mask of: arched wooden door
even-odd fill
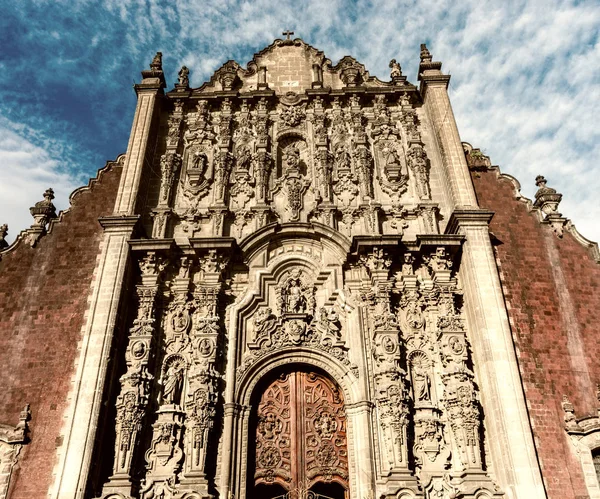
[[[256,408],[255,431],[250,440],[250,445],[255,446],[254,493],[249,496],[267,499],[284,496],[293,499],[304,499],[308,497],[329,497],[335,499],[344,499],[348,497],[348,466],[345,407],[342,395],[335,383],[325,376],[316,372],[295,371],[282,374],[263,389]]]

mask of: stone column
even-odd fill
[[[461,272],[465,301],[465,308],[473,351],[474,366],[480,386],[481,397],[486,417],[486,428],[494,473],[508,497],[529,499],[546,497],[535,449],[513,342],[502,291],[489,235],[488,224],[493,213],[482,210],[455,211],[446,231],[463,235],[467,238],[463,248]]]
[[[148,71],[142,71],[143,81],[135,86],[138,99],[123,171],[114,209],[115,217],[106,217],[100,220],[105,231],[94,275],[83,331],[76,373],[69,398],[71,402],[64,417],[65,422],[61,434],[63,445],[58,450],[57,463],[54,470],[55,481],[48,495],[52,498],[82,498],[85,491],[96,434],[107,373],[109,355],[117,320],[118,311],[129,255],[128,242],[140,217],[135,215],[135,207],[142,170],[148,154],[148,144],[153,122],[157,114],[158,96],[162,94],[165,85],[161,62],[162,54],[157,53]]]
[[[433,132],[442,160],[446,178],[450,186],[452,196],[455,205],[461,207],[477,207],[477,201],[470,177],[458,130],[447,91],[450,76],[442,74],[441,70],[442,62],[432,62],[432,56],[423,44],[421,50],[421,60],[418,79],[422,82],[420,90],[423,97],[424,106],[433,127]]]
[[[346,404],[346,411],[347,417],[352,429],[353,451],[353,459],[349,459],[350,471],[350,476],[356,480],[350,482],[351,497],[361,499],[369,496],[373,491],[375,486],[374,473],[374,459],[372,441],[372,437],[373,429],[371,425],[371,421],[373,409],[373,404],[367,401],[363,401],[352,404]]]
[[[54,471],[55,481],[49,495],[53,499],[82,498],[85,490],[96,433],[113,334],[117,321],[117,315],[129,252],[128,242],[139,217],[107,217],[100,220],[105,230],[91,291],[86,319],[83,329],[77,368],[69,398],[70,404],[65,415],[65,421],[61,434],[63,445],[58,450],[59,454]]]
[[[157,119],[158,111],[158,97],[162,95],[165,84],[162,66],[156,66],[149,71],[142,71],[143,79],[141,83],[134,86],[138,100],[127,149],[125,164],[118,191],[115,206],[115,214],[131,215],[135,212],[136,202],[141,176],[146,162],[150,161],[148,147],[148,143],[151,136],[153,122]]]
[[[447,91],[450,76],[441,73],[441,62],[434,62],[426,46],[422,44],[419,78],[426,111],[430,119],[442,160],[445,178],[449,185],[455,210],[446,228],[448,234],[461,234],[465,236],[460,273],[464,289],[465,308],[473,349],[473,358],[477,377],[481,385],[481,397],[486,419],[486,427],[494,473],[508,497],[531,499],[546,497],[536,454],[504,300],[490,239],[488,225],[492,213],[479,209]]]

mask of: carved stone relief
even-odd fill
[[[4,499],[8,497],[11,476],[15,466],[18,462],[22,446],[26,444],[28,439],[28,422],[31,415],[29,405],[26,405],[20,414],[18,424],[14,426],[4,424],[0,424],[0,499]]]

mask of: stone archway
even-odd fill
[[[348,473],[347,426],[345,406],[342,392],[335,382],[319,370],[296,366],[270,376],[257,386],[253,398],[249,442],[248,496],[269,499],[279,497],[294,499],[321,498],[344,499],[349,498]]]

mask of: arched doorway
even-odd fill
[[[295,499],[345,499],[349,498],[348,485],[347,425],[343,396],[338,386],[325,374],[316,370],[299,368],[281,371],[258,386],[253,398],[253,410],[249,446],[250,453],[249,496],[264,499],[284,498]]]

